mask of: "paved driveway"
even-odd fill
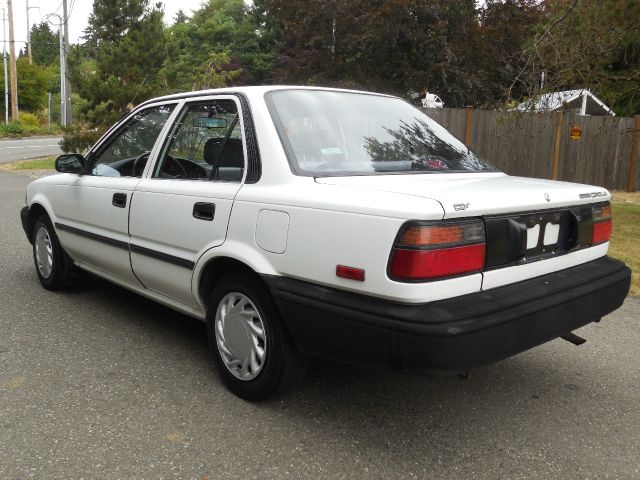
[[[633,299],[603,321],[579,330],[590,341],[577,348],[560,339],[499,364],[474,371],[467,381],[454,376],[415,376],[363,370],[316,362],[302,387],[281,400],[260,404],[244,403],[225,390],[211,365],[202,324],[96,279],[59,294],[45,291],[39,285],[18,218],[27,178],[0,170],[0,464],[0,478],[261,478],[466,479],[531,478],[581,479],[590,478],[640,479],[640,301]]]
[[[0,163],[5,163],[34,158],[49,156],[56,156],[62,154],[59,144],[61,137],[29,137],[18,139],[0,139]]]

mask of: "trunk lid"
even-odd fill
[[[564,182],[530,178],[509,176],[503,173],[484,173],[411,174],[321,177],[315,180],[319,183],[399,193],[433,199],[441,204],[445,212],[444,218],[501,214],[543,210],[592,203],[609,200],[610,196],[608,191],[600,187]]]

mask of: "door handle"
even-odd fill
[[[112,205],[119,208],[124,208],[126,207],[127,199],[127,194],[125,193],[114,193],[113,196],[112,201]]]
[[[193,211],[193,217],[197,219],[208,221],[212,221],[214,219],[215,211],[215,204],[211,203],[202,202],[198,202],[194,204]]]

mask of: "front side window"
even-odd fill
[[[174,109],[175,105],[162,105],[142,110],[131,117],[126,123],[97,153],[94,157],[91,173],[96,176],[129,177],[141,177],[150,153],[163,127]]]
[[[267,104],[294,172],[301,175],[319,176],[403,173],[407,172],[422,173],[493,171],[493,167],[478,157],[444,128],[419,110],[398,98],[369,94],[316,90],[292,90],[272,91],[266,95]]]
[[[155,178],[202,180],[217,180],[238,182],[242,179],[245,165],[242,135],[237,106],[233,100],[222,99],[214,101],[201,102],[188,105],[180,115],[170,134],[154,173]]]

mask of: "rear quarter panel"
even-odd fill
[[[299,177],[279,186],[245,185],[236,197],[229,225],[228,240],[245,246],[245,250],[255,252],[260,260],[253,260],[260,266],[249,265],[260,273],[281,275],[328,286],[406,303],[420,303],[480,291],[481,274],[427,283],[401,283],[390,280],[387,275],[387,264],[395,238],[401,226],[409,219],[440,220],[444,213],[439,203],[432,200],[408,195],[318,184],[311,178]],[[286,247],[282,253],[274,253],[260,248],[255,237],[257,219],[262,210],[285,212],[290,217],[286,235]],[[336,265],[343,265],[366,270],[363,282],[336,277]],[[229,246],[225,245],[212,254],[221,254]]]

